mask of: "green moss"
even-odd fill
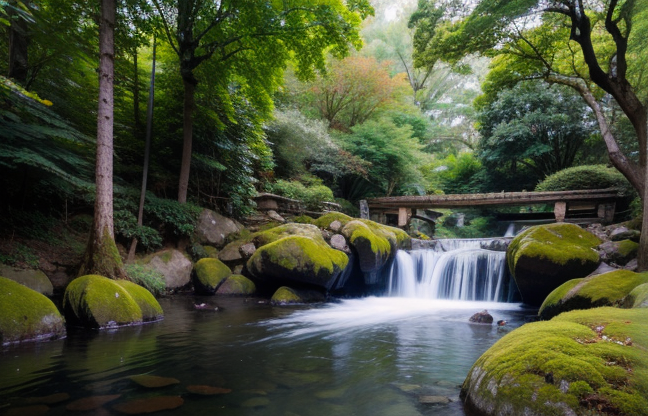
[[[292,218],[291,221],[295,223],[308,224],[314,224],[315,219],[307,215],[301,215]]]
[[[349,261],[347,255],[340,251],[330,248],[320,236],[321,241],[309,237],[293,235],[278,240],[263,246],[256,251],[248,261],[248,269],[256,277],[262,279],[272,277],[281,279],[290,277],[295,280],[307,281],[325,286],[329,284],[331,279],[346,267]]]
[[[377,227],[372,227],[358,220],[354,220],[347,223],[342,230],[342,234],[348,239],[351,244],[357,247],[362,246],[370,248],[371,252],[380,256],[389,256],[392,248],[392,242],[395,247],[396,241],[395,235],[392,235],[391,242],[386,231],[382,230]]]
[[[546,316],[545,311],[549,312],[550,309],[555,308],[565,295],[580,282],[584,279],[582,277],[577,279],[573,279],[566,282],[551,292],[547,297],[541,306],[538,312],[539,317]],[[557,313],[551,313],[551,317],[557,315]]]
[[[256,291],[256,287],[254,283],[249,279],[241,275],[230,275],[225,281],[218,289],[217,294],[222,295],[253,295]]]
[[[0,276],[0,344],[57,337],[65,334],[65,321],[52,301],[45,296],[18,283]]]
[[[138,323],[142,322],[142,311],[130,294],[113,280],[97,275],[86,275],[73,280],[68,286],[64,294],[63,307],[66,318],[72,323],[94,328],[100,328]]]
[[[598,263],[599,259],[598,254],[592,248],[600,244],[601,240],[593,234],[586,231],[576,225],[565,223],[556,223],[531,227],[516,236],[509,246],[507,253],[507,261],[511,272],[515,274],[515,265],[521,256],[547,259],[556,264],[563,265],[575,259],[582,263],[589,262]]]
[[[462,393],[470,404],[482,409],[489,408],[488,414],[495,414],[509,408],[508,414],[565,414],[558,408],[565,405],[577,414],[587,414],[586,402],[580,402],[584,395],[610,405],[617,411],[612,414],[648,415],[648,356],[645,352],[648,347],[648,310],[638,309],[597,308],[564,313],[550,321],[527,324],[506,335],[477,360],[463,385]],[[546,377],[551,372],[554,382],[549,384]]]
[[[628,296],[625,301],[625,306],[632,308],[648,308],[648,283],[639,285],[632,290]]]
[[[164,315],[163,309],[155,298],[152,293],[145,288],[132,282],[124,280],[116,280],[115,282],[127,291],[139,307],[142,313],[142,317],[144,321],[152,321],[162,319]]]
[[[283,286],[276,290],[271,299],[271,302],[277,304],[301,303],[302,301],[298,294],[293,289]]]
[[[258,247],[274,242],[282,238],[295,235],[308,237],[320,242],[324,242],[321,232],[316,226],[309,224],[301,224],[290,223],[282,225],[267,230],[254,233],[251,237],[251,239],[255,244]]]
[[[601,306],[617,306],[625,302],[626,298],[635,287],[648,282],[648,272],[640,274],[625,270],[614,271],[581,279],[575,279],[564,284],[551,293],[541,308],[539,313],[544,319],[548,319],[562,312],[577,309],[586,309]],[[574,284],[574,280],[579,280]]]
[[[203,246],[203,248],[207,257],[210,258],[218,258],[218,255],[219,251],[215,247],[209,246]]]
[[[115,279],[120,279],[127,278],[123,263],[113,237],[111,236],[107,227],[105,227],[101,236],[97,237],[94,232],[91,234],[85,256],[79,271],[79,276],[93,274],[103,275]]]
[[[218,259],[210,258],[205,258],[198,261],[194,267],[195,275],[194,283],[196,287],[197,293],[214,294],[217,289],[232,273],[228,266],[227,266]]]
[[[638,251],[639,244],[633,241],[629,240],[624,240],[620,242],[619,243],[618,250],[620,254],[624,257],[628,257],[634,254]]]
[[[339,221],[344,227],[348,222],[353,220],[353,218],[345,214],[338,212],[331,212],[324,215],[313,221],[313,224],[320,228],[325,229],[329,227],[331,223],[335,221]]]

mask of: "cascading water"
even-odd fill
[[[408,252],[398,251],[389,274],[388,289],[388,296],[437,299],[501,302],[510,302],[515,300],[517,289],[507,270],[505,252],[488,250],[480,248],[489,240],[471,240],[454,239],[450,240],[437,240],[431,249],[421,249]]]

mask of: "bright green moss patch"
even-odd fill
[[[642,284],[634,288],[630,293],[626,299],[625,306],[632,308],[648,308],[648,283],[646,284]]]
[[[145,288],[135,283],[124,280],[116,280],[115,282],[128,292],[139,307],[142,313],[142,317],[144,321],[153,321],[162,319],[164,315],[163,310],[156,298]]]
[[[219,250],[214,247],[210,246],[203,246],[203,248],[207,257],[212,258],[218,258],[218,256]]]
[[[196,263],[194,269],[194,283],[196,291],[203,294],[214,294],[218,288],[232,273],[228,266],[227,266],[218,259],[210,258],[203,258]]]
[[[578,309],[587,309],[602,306],[618,306],[627,302],[626,297],[638,286],[648,282],[648,273],[639,274],[626,270],[618,270],[585,278],[573,284],[573,280],[564,284],[549,295],[538,314],[544,319],[548,319],[562,312]]]
[[[335,221],[339,221],[344,227],[348,222],[353,220],[353,218],[345,214],[338,212],[331,212],[324,215],[313,221],[313,224],[320,228],[325,229],[329,228],[330,224]]]
[[[295,223],[306,224],[313,224],[315,220],[311,217],[307,215],[300,215],[302,216],[297,216],[292,218],[291,221]]]
[[[289,223],[275,227],[268,230],[255,233],[251,236],[251,240],[255,243],[255,246],[259,247],[276,241],[282,238],[295,235],[307,237],[325,243],[320,231],[316,226],[309,224],[301,224]]]
[[[320,302],[325,300],[325,296],[318,292],[311,290],[298,290],[284,286],[283,286],[276,290],[271,299],[271,303],[277,305],[298,304],[303,303]]]
[[[513,275],[525,303],[540,306],[548,295],[555,289],[570,279],[585,277],[596,269],[600,261],[598,254],[593,248],[601,242],[597,237],[573,224],[558,223],[532,227],[518,235],[510,244],[507,251],[507,263]]]
[[[620,254],[624,257],[628,257],[634,255],[638,250],[639,244],[633,241],[629,240],[624,240],[619,243],[619,247],[618,250]]]
[[[114,281],[105,277],[97,275],[86,275],[73,280],[68,286],[64,294],[63,307],[66,318],[71,323],[94,328],[100,328],[141,323],[143,319],[142,311],[128,291]]]
[[[216,293],[219,295],[229,295],[233,296],[244,295],[253,295],[256,291],[256,287],[254,283],[249,279],[241,275],[230,275],[225,281],[218,289]]]
[[[563,265],[577,258],[582,263],[599,261],[598,255],[592,248],[600,244],[601,240],[593,234],[576,225],[565,223],[556,223],[531,227],[516,236],[509,246],[507,253],[507,260],[510,270],[514,272],[516,263],[521,256],[549,259],[554,263]]]
[[[532,413],[545,415],[566,414],[565,409],[569,409],[576,414],[599,415],[604,414],[596,411],[598,404],[606,404],[611,414],[648,415],[648,353],[648,310],[638,309],[597,308],[564,313],[550,321],[527,324],[506,335],[477,360],[464,383],[462,393],[468,404],[487,414],[525,414]]]
[[[388,238],[384,234],[384,232],[376,233],[366,224],[358,220],[354,220],[346,224],[342,230],[342,234],[346,237],[351,244],[355,246],[364,246],[370,249],[374,255],[383,256],[390,256],[392,246]],[[394,244],[395,242],[395,235],[394,237]]]
[[[258,249],[248,261],[247,267],[254,277],[261,280],[286,279],[318,285],[329,289],[338,274],[348,265],[348,258],[346,254],[340,251],[330,248],[323,240],[319,241],[309,237],[292,235],[263,246]]]
[[[16,342],[57,338],[65,334],[65,321],[52,301],[45,296],[12,280],[0,276],[0,345]]]

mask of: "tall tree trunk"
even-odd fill
[[[190,80],[183,79],[184,91],[183,122],[183,147],[178,194],[178,202],[182,203],[186,203],[190,171],[192,151],[192,140],[193,116],[196,84]]]
[[[28,50],[29,40],[27,23],[23,18],[19,17],[13,20],[9,29],[9,62],[8,77],[13,79],[24,87],[26,85],[28,76]],[[15,14],[10,12],[10,15]]]
[[[138,217],[138,225],[143,226],[143,215],[146,191],[149,164],[150,148],[152,132],[153,111],[154,103],[155,65],[156,67],[156,41],[154,37],[153,50],[153,56],[148,100],[147,111],[147,120],[145,146],[142,181]],[[133,238],[130,248],[127,261],[129,262],[133,261],[135,254],[138,241],[137,238]]]
[[[97,127],[97,144],[95,177],[96,189],[93,226],[83,262],[80,269],[80,275],[91,274],[97,274],[111,278],[127,278],[114,239],[113,212],[113,109],[114,57],[114,36],[116,5],[115,0],[101,0],[100,42],[99,91]]]

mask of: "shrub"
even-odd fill
[[[164,293],[166,286],[165,278],[163,274],[147,266],[138,264],[129,264],[125,266],[126,272],[130,279],[135,283],[147,289],[156,297]]]
[[[334,200],[333,194],[331,189],[324,185],[315,183],[307,187],[300,182],[296,181],[277,180],[271,187],[272,192],[289,198],[300,200],[303,202],[306,209],[316,211],[321,210],[321,202],[333,202]]]
[[[557,191],[580,190],[593,189],[618,188],[624,195],[629,196],[633,195],[634,191],[632,187],[625,177],[615,169],[602,165],[584,165],[565,169],[548,176],[536,186],[535,191]]]

